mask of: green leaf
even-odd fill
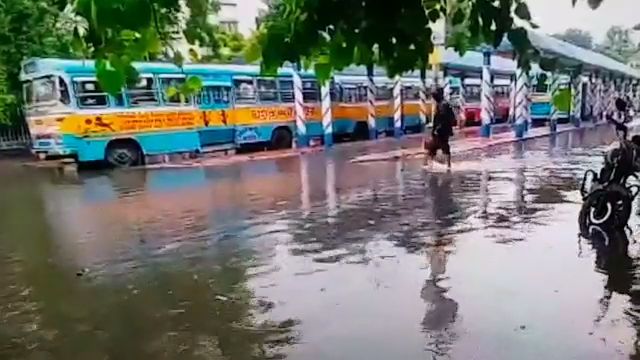
[[[102,88],[108,93],[112,95],[115,95],[121,91],[125,84],[125,77],[123,73],[113,69],[101,68],[97,70],[96,76]]]
[[[441,18],[441,14],[439,10],[437,9],[433,9],[428,12],[428,17],[431,22],[436,22]]]
[[[539,63],[540,68],[544,71],[549,72],[553,72],[557,70],[558,68],[558,59],[556,58],[542,57],[544,58],[540,58]]]
[[[529,9],[526,3],[525,2],[521,2],[516,5],[515,11],[515,15],[521,19],[528,21],[532,19]]]
[[[599,8],[599,7],[603,1],[604,0],[588,0],[588,5],[589,5],[591,9],[595,10],[595,9]]]
[[[454,14],[453,18],[452,19],[452,24],[454,25],[458,25],[463,23],[466,17],[466,15],[463,9],[457,9]]]
[[[169,98],[171,98],[177,95],[178,94],[178,90],[175,86],[171,86],[166,89],[166,96]]]

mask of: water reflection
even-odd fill
[[[451,228],[459,218],[460,211],[458,206],[453,198],[451,185],[452,177],[449,173],[441,176],[434,175],[428,176],[429,189],[436,227],[433,236],[432,244],[426,250],[429,267],[429,276],[421,289],[421,297],[427,305],[427,310],[422,321],[422,326],[427,336],[427,350],[438,356],[443,356],[447,354],[455,338],[455,333],[453,327],[458,311],[458,303],[447,296],[448,288],[443,283],[447,281],[446,272],[447,259],[454,250],[453,246],[454,242],[446,230]]]
[[[575,258],[576,175],[601,160],[597,134],[585,133],[584,138],[557,136],[557,146],[549,155],[549,139],[519,143],[468,156],[487,166],[440,174],[424,171],[419,160],[357,165],[350,164],[338,146],[328,154],[315,154],[222,167],[84,174],[70,181],[23,172],[0,178],[0,201],[14,209],[0,220],[0,358],[95,358],[138,359],[165,358],[260,359],[285,357],[307,359],[387,359],[450,358],[455,359],[612,358],[609,346],[588,336],[595,314],[625,313],[630,322],[616,325],[634,331],[639,327],[640,302],[635,294],[637,266],[634,257],[611,255],[596,246],[597,274],[591,271],[592,259]],[[616,302],[616,294],[623,294],[631,302]]]
[[[250,277],[250,270],[259,259],[254,252],[238,243],[226,242],[197,251],[183,249],[178,258],[171,251],[148,258],[141,252],[134,253],[135,258],[115,257],[103,258],[104,266],[100,266],[73,250],[97,228],[84,232],[77,226],[84,222],[68,222],[56,230],[48,225],[63,220],[59,213],[69,211],[74,215],[78,204],[67,202],[82,197],[82,187],[74,193],[72,185],[64,185],[68,190],[59,197],[46,186],[39,192],[40,184],[31,174],[20,174],[12,179],[3,179],[0,202],[14,204],[11,212],[0,218],[1,259],[0,320],[0,358],[45,358],[68,359],[201,359],[268,359],[283,358],[282,348],[297,342],[296,320],[274,321],[256,321],[254,313],[269,311],[268,302],[257,300],[246,284]],[[129,218],[128,233],[131,247],[144,246],[138,239],[156,239],[160,233],[137,218]],[[130,197],[137,192],[125,189],[141,189],[139,172],[115,175],[111,180],[117,197]],[[204,218],[184,217],[171,224],[190,232],[204,231],[190,227],[189,222],[208,223]],[[76,260],[93,266],[84,269],[71,265],[66,258],[73,254],[81,256]],[[101,182],[89,177],[87,184],[99,192]],[[118,241],[104,236],[93,240],[93,246],[99,245],[97,241]],[[89,225],[99,225],[102,218],[95,218]],[[168,237],[177,238],[179,233],[170,233]],[[139,237],[130,238],[133,232],[139,232]]]

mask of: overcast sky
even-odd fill
[[[579,0],[575,8],[571,6],[571,0],[527,0],[531,12],[535,20],[540,26],[542,31],[549,33],[562,32],[566,29],[572,27],[578,28],[591,31],[597,43],[603,38],[608,28],[613,25],[621,25],[627,27],[631,27],[640,22],[640,0],[605,0],[599,9],[594,11],[589,8],[586,0]]]

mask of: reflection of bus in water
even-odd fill
[[[79,162],[105,160],[116,166],[140,165],[148,155],[230,149],[258,143],[275,149],[292,147],[294,129],[293,102],[293,69],[283,67],[273,76],[263,76],[258,65],[186,65],[181,68],[169,63],[136,63],[135,67],[140,74],[139,81],[114,95],[106,93],[97,82],[94,61],[51,59],[32,59],[24,63],[21,70],[27,122],[33,139],[33,151],[43,157],[54,156],[76,157]],[[331,83],[333,100],[334,134],[339,137],[358,137],[367,124],[366,97],[362,85],[366,80],[366,70],[357,68],[349,73],[337,74]],[[312,72],[301,72],[308,136],[321,138],[323,134],[321,119],[319,85]],[[393,130],[391,85],[384,74],[379,71],[376,108],[378,132],[389,132]],[[409,76],[404,87],[404,130],[419,131],[417,81]],[[187,99],[168,95],[167,89],[182,85],[189,76],[199,77],[204,84],[200,94]]]
[[[200,167],[177,169],[124,171],[116,171],[97,174],[90,173],[82,174],[79,182],[71,184],[47,184],[43,190],[48,219],[61,246],[65,248],[65,253],[77,255],[79,265],[120,263],[125,259],[151,256],[164,249],[203,243],[212,244],[220,238],[241,242],[267,232],[269,227],[281,229],[283,217],[280,211],[294,212],[305,207],[314,207],[315,216],[322,216],[327,210],[326,202],[343,205],[352,201],[359,201],[377,185],[370,183],[372,178],[394,179],[398,175],[396,164],[384,164],[379,167],[362,167],[357,176],[343,176],[345,168],[354,166],[348,162],[330,163],[322,157],[310,156],[259,161],[236,166],[204,168]]]

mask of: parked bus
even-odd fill
[[[542,73],[532,76],[530,97],[531,103],[530,109],[531,111],[531,117],[533,124],[543,122],[550,118],[551,112],[551,96],[549,93],[549,85],[550,81],[548,76],[538,76]],[[568,76],[560,76],[560,89],[565,89],[570,86],[569,82],[570,80]],[[568,120],[569,114],[565,112],[559,112],[559,119]]]
[[[258,65],[186,65],[182,68],[170,63],[134,63],[140,75],[138,84],[121,90],[116,96],[103,92],[95,76],[94,62],[88,60],[32,59],[23,63],[21,73],[27,122],[33,141],[33,152],[43,158],[54,156],[73,157],[80,162],[105,160],[115,166],[129,166],[143,163],[147,155],[224,150],[260,143],[276,149],[291,147],[295,130],[293,107],[293,93],[292,68],[281,68],[275,77],[262,76]],[[339,137],[357,137],[367,123],[365,76],[362,69],[362,75],[337,76],[332,83],[334,134]],[[301,72],[308,136],[322,138],[322,133],[319,87],[313,72]],[[378,78],[376,113],[379,132],[393,132],[391,84],[388,79]],[[417,80],[408,76],[403,90],[404,126],[406,130],[420,130]],[[201,93],[182,103],[178,96],[168,97],[166,89],[183,83],[188,76],[199,76],[204,83]]]

